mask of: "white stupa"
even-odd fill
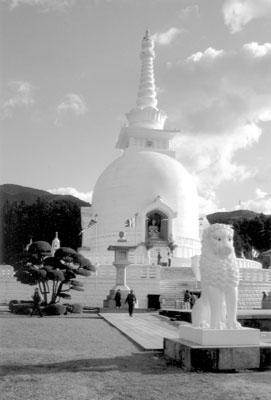
[[[190,258],[200,252],[198,212],[198,198],[194,180],[186,170],[175,158],[175,154],[172,144],[174,137],[180,132],[164,129],[164,124],[167,117],[164,112],[157,108],[156,90],[153,69],[153,61],[155,57],[153,41],[148,30],[142,40],[141,58],[142,64],[140,81],[136,105],[127,115],[128,125],[122,127],[116,146],[122,151],[122,155],[108,166],[99,178],[94,188],[92,208],[82,208],[82,226],[83,232],[81,253],[101,263],[111,262],[112,255],[107,250],[108,246],[117,240],[120,231],[125,231],[127,242],[131,244],[141,244],[134,253],[134,263],[145,263],[144,253],[145,245],[151,247],[152,261],[156,258],[159,251],[165,257],[170,248],[174,247],[173,254],[174,259]]]

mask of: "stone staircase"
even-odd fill
[[[239,286],[238,301],[238,309],[260,309],[262,308],[262,304],[263,292],[270,293],[270,282],[269,284],[265,282],[249,282],[241,281]]]
[[[182,308],[183,297],[185,290],[193,290],[198,289],[197,285],[199,285],[195,278],[191,268],[181,267],[183,268],[162,268],[161,271],[160,289],[161,297],[161,309],[171,309]],[[250,268],[240,268],[240,277],[238,301],[238,309],[262,309],[262,304],[263,292],[271,293],[271,270],[267,270]]]
[[[262,304],[263,292],[270,293],[271,289],[271,269],[246,268],[240,268],[240,278],[238,298],[238,309],[262,309]]]
[[[195,277],[191,268],[183,267],[176,267],[172,268],[161,268],[160,277],[160,289],[161,299],[160,297],[161,308],[174,309],[178,308],[182,308],[183,297],[186,290],[193,290],[197,288],[197,282]]]

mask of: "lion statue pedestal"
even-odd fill
[[[206,346],[228,346],[259,345],[260,341],[260,330],[251,328],[241,328],[237,330],[224,329],[222,330],[214,329],[202,328],[186,325],[179,325],[179,334],[180,338],[199,345]]]
[[[260,343],[260,330],[242,327],[237,320],[237,309],[239,274],[233,247],[233,230],[229,226],[221,224],[213,224],[204,231],[202,245],[202,253],[199,260],[199,273],[201,281],[202,294],[195,304],[192,310],[192,324],[179,325],[179,338],[164,338],[164,356],[174,360],[182,369],[190,371],[203,371],[208,372],[240,370],[248,369],[255,370],[271,369],[271,345],[267,343]],[[194,263],[193,268],[197,269]],[[196,258],[191,261],[195,262]]]
[[[252,345],[259,344],[260,340],[260,330],[248,328],[243,328],[237,320],[238,287],[239,281],[239,273],[234,250],[233,241],[234,230],[228,225],[220,224],[213,224],[203,231],[202,248],[202,253],[199,260],[199,268],[202,292],[201,296],[196,302],[192,310],[192,326],[182,325],[179,327],[180,337],[198,344],[205,345]]]

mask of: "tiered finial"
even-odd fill
[[[153,62],[155,56],[154,47],[154,43],[150,35],[150,31],[147,30],[142,41],[140,57],[142,61],[141,73],[136,105],[137,107],[133,109],[128,113],[126,115],[130,126],[135,126],[146,127],[156,129],[163,129],[165,121],[167,117],[163,111],[158,110],[157,105],[155,81],[154,77]]]
[[[137,106],[141,108],[150,107],[156,107],[157,103],[153,66],[153,61],[155,57],[154,47],[154,43],[150,36],[150,32],[148,29],[142,41],[142,48],[141,52],[140,57],[142,61],[141,74],[137,102],[136,101]]]

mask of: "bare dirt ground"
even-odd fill
[[[197,373],[185,372],[173,365],[169,365],[161,354],[144,352],[118,331],[94,314],[88,314],[80,316],[44,317],[45,318],[10,315],[0,315],[1,339],[1,363],[0,392],[2,400],[139,400],[206,400],[230,400],[269,400],[271,388],[271,371],[259,372],[221,373]]]

